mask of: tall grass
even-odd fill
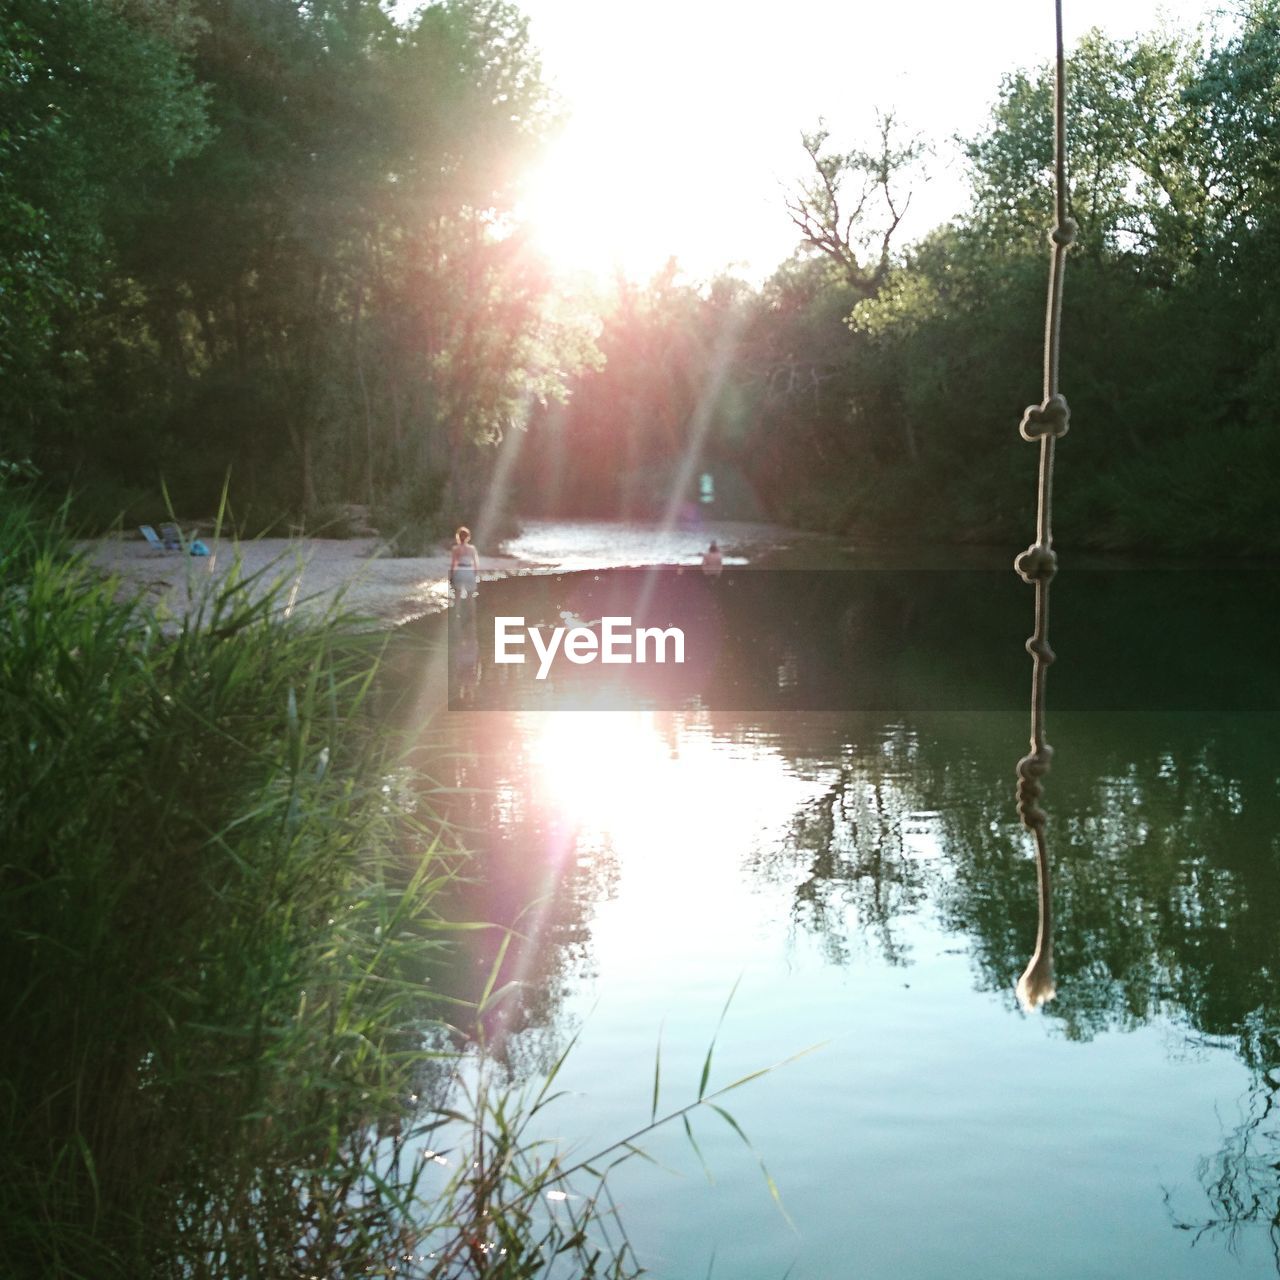
[[[286,582],[247,584],[232,576],[206,588],[187,627],[166,637],[148,607],[72,555],[62,532],[0,486],[0,993],[7,1028],[0,1040],[0,1275],[92,1278],[419,1276],[444,1277],[635,1276],[640,1270],[608,1203],[607,1171],[648,1129],[718,1103],[708,1089],[709,1054],[695,1102],[660,1118],[656,1063],[652,1115],[633,1136],[569,1167],[532,1136],[535,1118],[554,1101],[551,1076],[532,1097],[519,1093],[447,1026],[434,962],[456,928],[434,912],[452,865],[433,814],[415,811],[369,702],[381,637],[338,613],[301,623],[284,616]],[[450,1175],[440,1181],[433,1150],[450,1132]],[[478,1010],[498,997],[496,966]]]
[[[398,1247],[391,1211],[408,1188],[370,1188],[377,1124],[395,1118],[425,1050],[413,1020],[428,1021],[424,960],[438,944],[429,904],[443,869],[424,831],[386,801],[386,758],[362,712],[378,640],[334,617],[307,628],[279,618],[279,592],[245,593],[231,580],[206,595],[195,624],[165,639],[146,609],[70,555],[59,534],[11,499],[0,520],[0,980],[9,1031],[0,1044],[4,1141],[0,1164],[0,1273],[81,1276],[331,1274],[336,1264],[382,1264]],[[419,844],[406,868],[405,840]]]

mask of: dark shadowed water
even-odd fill
[[[726,1100],[752,1147],[716,1114],[696,1115],[694,1132],[713,1182],[678,1124],[642,1144],[664,1168],[636,1160],[617,1172],[613,1189],[637,1253],[657,1276],[947,1278],[1268,1276],[1280,1273],[1280,752],[1270,640],[1259,629],[1259,594],[1232,580],[1182,579],[1171,613],[1128,618],[1130,595],[1109,581],[1055,591],[1065,648],[1051,681],[1050,845],[1055,866],[1055,999],[1028,1014],[1014,995],[1037,934],[1036,866],[1013,809],[1012,768],[1026,746],[1028,589],[978,576],[954,589],[922,577],[753,578],[731,605],[727,580],[713,584],[718,657],[699,677],[650,694],[647,709],[525,710],[489,651],[493,615],[564,609],[581,618],[595,593],[638,580],[596,573],[486,585],[462,652],[464,697],[431,717],[427,733],[454,753],[435,767],[475,853],[467,913],[519,928],[504,974],[526,984],[493,1030],[514,1073],[533,1078],[577,1035],[560,1083],[573,1094],[548,1113],[543,1132],[584,1153],[648,1120],[660,1039],[662,1110],[692,1100],[725,999],[737,987],[715,1048],[711,1087],[817,1046]],[[405,678],[426,681],[419,714],[443,693],[439,659],[405,658]],[[1144,633],[1161,637],[1152,662],[1177,679],[1127,681]],[[468,957],[477,990],[497,943],[481,934]],[[550,681],[572,708],[592,705],[567,669]],[[760,680],[716,681],[748,652]],[[782,1197],[775,1205],[760,1159]]]

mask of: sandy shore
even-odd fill
[[[284,579],[284,599],[289,610],[320,612],[340,596],[346,607],[396,623],[444,608],[447,602],[448,549],[424,557],[392,558],[377,538],[343,540],[266,538],[246,542],[206,539],[212,553],[208,558],[154,551],[141,537],[123,536],[81,544],[92,563],[122,580],[123,590],[145,590],[161,616],[176,623],[189,612],[193,598],[215,581],[223,579],[238,562],[243,577],[259,576],[250,589],[260,594],[271,584]],[[482,556],[482,578],[534,568],[533,562],[505,556]]]
[[[145,591],[159,614],[175,630],[190,612],[193,599],[226,576],[239,561],[241,576],[253,579],[250,589],[257,594],[283,579],[281,597],[289,611],[319,612],[340,596],[347,608],[396,624],[446,607],[450,544],[442,542],[432,555],[410,558],[391,557],[380,539],[264,538],[246,542],[203,537],[213,554],[205,558],[154,550],[135,529],[120,536],[80,544],[92,563],[121,580],[121,592]],[[572,571],[648,565],[698,565],[711,538],[719,542],[726,566],[753,564],[811,568],[847,562],[848,556],[834,556],[831,540],[774,525],[726,521],[704,521],[693,527],[666,528],[634,521],[576,520],[529,520],[508,546],[509,554],[496,557],[480,549],[482,579],[536,571]]]

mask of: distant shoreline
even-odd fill
[[[255,594],[284,579],[282,595],[290,611],[319,614],[340,597],[344,607],[393,627],[447,608],[450,547],[444,542],[429,556],[393,557],[381,538],[266,537],[244,541],[202,536],[212,553],[208,558],[156,551],[134,530],[77,544],[92,565],[121,581],[123,593],[142,592],[166,626],[176,629],[189,614],[202,584],[222,579],[237,559]],[[817,569],[984,569],[1010,572],[1014,550],[1006,547],[912,545],[908,547],[855,546],[829,535],[764,523],[717,521],[696,529],[661,529],[645,523],[583,519],[558,521],[529,520],[520,534],[503,545],[506,554],[490,555],[480,548],[482,581],[530,573],[598,572],[618,568],[696,565],[711,538],[716,537],[725,553],[725,566]],[[1072,560],[1076,568],[1187,567],[1184,561],[1130,561],[1128,557],[1082,552]]]
[[[445,542],[432,554],[414,557],[392,556],[381,538],[266,537],[244,541],[201,535],[212,555],[203,557],[155,551],[135,529],[78,544],[93,565],[120,579],[125,591],[142,591],[167,625],[177,627],[189,614],[202,584],[222,579],[238,558],[243,576],[254,580],[249,590],[257,592],[282,579],[289,610],[319,613],[340,596],[345,607],[395,626],[447,608],[450,547]],[[755,562],[799,545],[806,547],[806,562],[817,544],[831,545],[832,539],[774,525],[751,522],[712,522],[696,529],[659,530],[647,523],[584,520],[532,521],[506,545],[507,554],[491,555],[479,548],[482,580],[535,572],[567,572],[661,564],[696,564],[711,538],[719,538],[726,551],[726,565]]]

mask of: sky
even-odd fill
[[[707,279],[728,266],[757,283],[792,252],[797,240],[783,203],[783,188],[806,172],[800,134],[823,116],[840,151],[869,140],[877,109],[893,109],[902,123],[936,145],[926,184],[917,184],[902,235],[913,240],[963,206],[964,182],[951,138],[980,130],[1005,72],[1042,63],[1053,54],[1052,0],[896,0],[754,4],[720,0],[522,0],[546,76],[562,98],[570,119],[531,182],[525,210],[538,241],[558,265],[608,276],[616,265],[642,279],[675,255],[689,278]],[[1095,24],[1118,38],[1152,29],[1163,21],[1181,31],[1211,19],[1221,5],[1204,0],[1063,0],[1067,46]]]

